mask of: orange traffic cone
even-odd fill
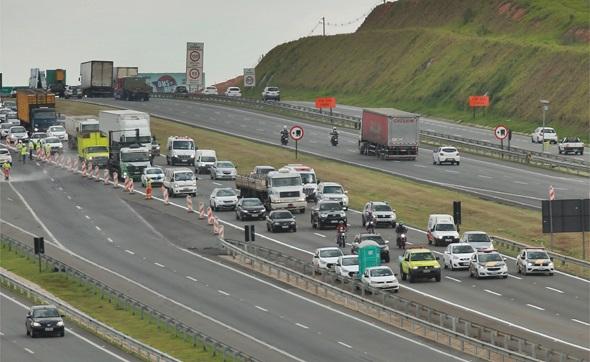
[[[151,200],[152,198],[152,184],[151,180],[148,180],[147,182],[145,198],[147,200]]]

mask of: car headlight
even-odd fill
[[[550,268],[554,268],[554,263],[552,262],[550,262],[549,265]]]
[[[533,267],[533,264],[529,262],[527,262],[527,266],[531,267],[532,265]]]
[[[383,249],[383,250],[388,251],[389,251],[389,246],[387,245],[385,245]]]
[[[325,218],[329,215],[326,213],[321,213],[318,215],[322,218]]]
[[[273,222],[273,225],[279,225],[279,223],[277,222]]]
[[[418,266],[413,266],[412,269],[414,270],[418,269]]]
[[[123,175],[123,177],[127,177],[127,172],[124,172]]]
[[[435,269],[439,269],[440,267],[440,265],[434,265],[433,268]]]
[[[32,326],[37,327],[41,326],[41,324],[37,322],[33,322],[32,325]]]
[[[190,158],[195,158],[195,155],[190,155]]]
[[[63,321],[58,321],[56,325],[59,327],[63,326],[64,325]]]
[[[295,221],[291,221],[290,223],[291,225],[295,225],[297,223]]]
[[[477,267],[481,270],[485,270],[486,269],[485,266],[481,265],[480,265]]]
[[[178,186],[179,188],[178,183],[174,183],[173,186],[174,188],[178,188]]]

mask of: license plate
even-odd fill
[[[424,272],[422,273],[428,273],[431,271],[426,269],[422,271]]]
[[[257,213],[252,213],[249,215],[254,216],[259,216],[259,214]]]
[[[53,331],[53,328],[45,328],[45,331]]]
[[[335,220],[331,220],[330,223],[336,223],[339,221]]]
[[[289,227],[287,225],[283,225],[282,227],[283,229],[287,229]]]

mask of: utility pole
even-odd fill
[[[322,17],[323,32],[323,36],[327,35],[325,33],[325,17]]]

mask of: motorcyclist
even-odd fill
[[[336,127],[333,127],[331,133],[330,131],[331,141],[332,145],[334,146],[338,144],[338,130],[337,132]]]
[[[408,232],[408,228],[401,222],[396,226],[396,233],[399,234],[406,234]]]
[[[344,239],[345,235],[347,231],[347,226],[344,222],[343,220],[340,220],[336,228],[337,234],[337,243],[340,247],[344,247],[346,242]],[[342,237],[342,242],[341,240]]]
[[[397,239],[396,237],[397,247],[405,249],[405,244],[406,244],[408,228],[401,222],[396,226]]]
[[[367,232],[372,233],[374,233],[376,220],[372,212],[372,211],[369,210],[367,215],[366,224],[366,228]]]
[[[281,142],[284,144],[286,144],[288,139],[289,133],[289,132],[286,125],[284,125],[282,130],[281,131]]]
[[[338,132],[336,128],[337,127],[333,127],[331,132],[330,133],[331,136],[335,136],[338,137]]]

